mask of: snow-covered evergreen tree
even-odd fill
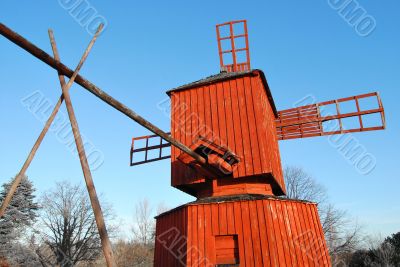
[[[13,197],[9,206],[8,206],[4,215],[0,220],[0,257],[3,256],[8,259],[13,254],[13,250],[18,246],[18,241],[21,235],[26,228],[32,226],[36,220],[39,207],[35,200],[35,196],[34,194],[35,190],[30,180],[25,176],[18,187]],[[0,192],[0,203],[2,203],[5,198],[14,179],[11,179],[10,181],[2,185],[2,189]]]

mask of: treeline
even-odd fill
[[[100,238],[98,234],[94,216],[87,193],[81,186],[65,182],[56,183],[53,188],[43,193],[38,199],[35,195],[35,190],[30,180],[24,177],[4,215],[0,220],[0,267],[8,267],[41,266],[45,267],[56,266],[68,267],[73,266],[105,266],[102,254]],[[113,248],[118,266],[152,266],[154,249],[155,227],[152,210],[148,202],[144,200],[136,205],[135,213],[132,217],[131,228],[126,237],[120,234],[119,224],[110,205],[101,201],[104,215],[113,244]],[[6,196],[12,180],[4,184],[0,193],[0,204]]]
[[[396,267],[400,266],[400,232],[388,237],[382,242],[375,244],[370,244],[370,248],[366,249],[358,249],[353,252],[343,254],[339,256],[340,260],[337,260],[336,265],[338,267],[343,267],[347,266],[354,267]]]
[[[24,177],[5,214],[0,220],[0,267],[49,266],[60,266],[64,267],[77,266],[106,266],[102,253],[100,240],[90,202],[86,190],[80,186],[65,182],[58,182],[49,190],[36,197],[34,186],[28,178]],[[288,167],[284,169],[287,189],[287,197],[312,201],[318,203],[321,222],[334,267],[400,266],[400,232],[386,238],[382,241],[366,242],[368,237],[362,233],[361,228],[350,219],[345,211],[337,209],[329,200],[326,190],[311,176],[301,168],[293,167]],[[155,212],[148,201],[144,200],[135,205],[135,212],[132,216],[131,227],[126,234],[126,230],[118,227],[125,223],[118,222],[111,206],[100,199],[109,233],[113,243],[113,249],[117,265],[121,267],[136,266],[153,266],[153,262],[155,235],[155,224],[154,215],[165,211],[167,207],[159,206]],[[0,203],[4,199],[11,183],[11,179],[8,183],[3,184],[0,193]],[[123,229],[125,236],[121,235]]]

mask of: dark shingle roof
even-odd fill
[[[248,194],[242,194],[240,195],[233,195],[213,197],[209,197],[200,199],[184,204],[160,214],[155,217],[156,219],[172,212],[186,207],[192,205],[204,204],[205,205],[213,203],[234,202],[243,201],[266,200],[288,201],[300,203],[305,203],[315,205],[316,203],[310,201],[295,199],[291,199],[283,196],[279,197],[270,195]]]
[[[263,82],[269,100],[276,116],[277,116],[277,110],[273,98],[263,71],[257,69],[253,70],[239,72],[222,72],[218,74],[207,77],[194,82],[183,85],[169,90],[166,93],[170,96],[172,92],[182,91],[196,87],[213,84],[219,82],[229,80],[246,76],[253,76],[259,74]]]

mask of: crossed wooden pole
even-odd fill
[[[82,169],[90,199],[102,245],[103,252],[108,266],[112,267],[116,266],[111,245],[104,220],[103,214],[96,192],[86,155],[78,125],[70,97],[69,91],[92,48],[103,28],[102,23],[98,28],[96,32],[85,51],[81,59],[67,84],[65,81],[64,75],[59,72],[58,75],[62,91],[62,93],[58,101],[44,127],[29,154],[20,171],[14,180],[0,208],[0,219],[3,215],[27,170],[50,127],[61,106],[62,102],[65,100],[66,106],[72,129]],[[53,32],[49,29],[49,36],[55,60],[60,61],[60,59]]]
[[[23,37],[10,29],[2,23],[0,23],[0,34],[29,53],[53,68],[58,71],[59,79],[63,92],[56,105],[28,156],[20,171],[14,180],[10,189],[0,208],[0,218],[2,217],[24,175],[35,155],[39,147],[54,119],[63,101],[65,100],[67,109],[73,132],[84,176],[91,202],[102,244],[103,252],[107,262],[107,266],[115,267],[115,263],[102,212],[96,193],[89,167],[83,146],[82,141],[69,94],[69,89],[74,82],[80,85],[101,100],[160,137],[170,143],[183,152],[189,155],[201,165],[208,167],[207,160],[187,146],[145,119],[86,79],[78,73],[102,29],[101,24],[84,54],[75,71],[73,71],[60,61],[57,49],[52,32],[49,30],[49,34],[54,54],[54,58],[38,47],[33,44]],[[67,84],[65,84],[64,76],[71,78]]]

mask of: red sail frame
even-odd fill
[[[386,128],[385,114],[381,99],[377,92],[371,93],[333,100],[323,102],[280,111],[276,120],[276,127],[278,140],[286,140],[311,137],[358,132],[381,130]],[[133,138],[130,157],[130,165],[133,166],[147,163],[170,158],[172,155],[162,155],[162,149],[172,145],[169,143],[164,143],[162,138],[157,135],[150,135]],[[364,127],[363,115],[380,114],[380,125]],[[343,125],[343,119],[358,117],[359,127],[348,129]],[[363,110],[360,105],[360,99],[375,100],[378,107],[370,109]],[[354,101],[356,112],[348,112],[342,113],[340,107],[341,103],[350,102]],[[338,122],[338,129],[327,131],[324,130],[324,123],[334,121]],[[144,160],[133,162],[133,153],[145,152]],[[336,114],[324,114],[324,108],[330,105],[334,105],[336,109]],[[150,150],[159,150],[158,157],[152,158],[148,158]],[[136,148],[134,141],[145,140],[145,147]],[[151,145],[149,140],[154,138],[160,138],[160,143],[156,145]]]
[[[358,132],[381,130],[385,129],[386,125],[385,120],[384,110],[381,99],[378,93],[374,91],[374,93],[360,95],[334,100],[283,110],[278,112],[278,117],[276,121],[277,132],[278,140],[284,140],[320,136]],[[365,127],[364,125],[363,116],[370,115],[372,114],[380,114],[381,121],[380,125]],[[360,106],[360,99],[376,100],[378,108],[362,110]],[[354,117],[358,117],[359,127],[348,129],[342,124],[344,119]],[[340,111],[340,104],[353,101],[356,107],[357,111],[344,113]],[[325,131],[324,123],[334,121],[338,122],[337,129]],[[328,106],[333,104],[336,108],[336,114],[324,114],[324,107]]]
[[[148,136],[143,136],[132,138],[132,141],[130,155],[130,166],[133,166],[143,164],[160,160],[167,159],[171,157],[171,155],[164,155],[163,157],[163,153],[162,149],[171,146],[171,143],[165,143],[163,142],[167,142],[159,136],[157,135],[146,135]],[[138,153],[141,152],[145,152],[144,159],[145,160],[138,161],[134,161],[133,155],[134,153]],[[159,150],[158,155],[157,157],[153,158],[149,158],[149,151],[153,151],[151,150]],[[140,148],[135,147],[135,141],[139,141],[140,140],[145,140],[145,144],[144,147],[138,147]],[[155,138],[159,138],[160,140],[158,144],[156,145],[150,145],[150,139],[154,139]]]
[[[232,21],[221,24],[216,25],[217,37],[221,71],[232,72],[247,71],[251,69],[250,62],[250,57],[248,36],[247,21],[245,20],[240,20],[236,21]],[[230,55],[233,63],[226,63],[224,59],[224,55]],[[238,43],[239,39],[243,39],[244,43],[244,46],[238,47]],[[235,32],[235,25],[242,28],[242,31],[239,33]],[[229,35],[223,34],[224,27],[228,28]],[[240,51],[244,53],[244,58],[241,58],[239,55]],[[223,41],[230,45],[228,45],[228,48],[225,47]]]

